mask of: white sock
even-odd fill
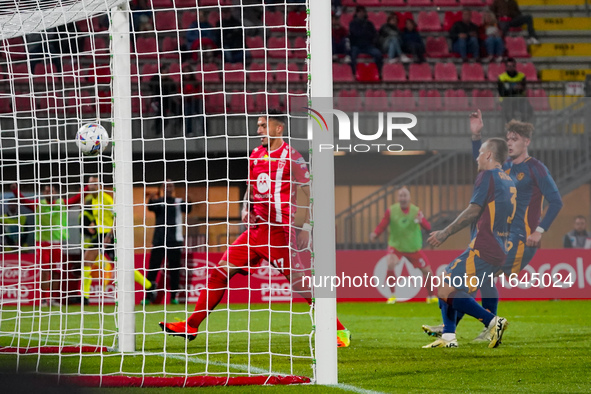
[[[442,334],[442,339],[446,341],[449,341],[456,340],[456,334],[454,333],[446,333]]]

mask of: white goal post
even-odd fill
[[[189,319],[199,295],[209,286],[209,276],[224,252],[246,228],[239,218],[239,207],[249,203],[243,196],[248,179],[249,155],[260,143],[256,120],[279,108],[288,117],[283,140],[304,156],[296,163],[310,170],[310,201],[297,194],[290,231],[298,235],[309,211],[313,241],[301,251],[289,236],[290,250],[308,260],[311,275],[335,275],[334,166],[332,154],[319,154],[318,144],[332,143],[332,134],[313,131],[309,141],[307,106],[330,113],[332,106],[331,7],[328,1],[176,0],[125,1],[121,0],[31,0],[11,3],[0,16],[0,87],[0,159],[2,163],[0,213],[19,222],[17,233],[26,235],[14,245],[1,244],[0,357],[18,372],[29,367],[89,385],[151,385],[152,380],[169,376],[171,386],[298,383],[337,384],[336,295],[313,292],[311,306],[302,301],[272,262],[263,262],[231,280],[220,304],[201,325],[195,342],[164,335],[157,322]],[[100,122],[109,132],[113,144],[99,157],[83,157],[74,144],[75,130],[87,122]],[[171,219],[167,194],[172,184],[177,205],[174,243],[156,246],[154,235],[160,225],[151,201],[162,199],[166,227]],[[96,260],[85,260],[95,245],[86,231],[85,215],[95,216],[92,226],[113,234],[114,255],[110,258],[103,238]],[[44,187],[55,183],[61,204],[50,226],[64,230],[62,238],[40,239],[49,204],[56,207],[57,196],[44,194]],[[46,250],[59,251],[60,261],[43,266]],[[155,268],[149,260],[159,248],[163,254],[162,265]],[[96,196],[102,194],[113,199],[113,206]],[[98,178],[98,194],[88,188]],[[179,252],[180,266],[170,262]],[[14,198],[11,185],[19,185]],[[112,221],[105,219],[112,209]]]

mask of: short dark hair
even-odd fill
[[[515,58],[509,57],[508,57],[505,62],[505,64],[510,63],[516,63],[516,62]]]
[[[581,215],[577,215],[575,218],[575,222],[578,219],[582,219],[586,222],[587,220],[585,216]]]
[[[366,11],[366,8],[364,6],[358,5],[356,8],[355,14],[356,13],[360,11]]]
[[[503,164],[507,160],[508,154],[508,148],[507,143],[504,139],[498,138],[491,138],[486,141],[487,147],[493,154],[494,160],[499,163]]]
[[[505,128],[507,133],[511,133],[512,132],[517,134],[525,138],[531,139],[533,134],[534,128],[533,124],[519,121],[517,120],[512,120],[506,124]]]
[[[268,112],[268,117],[267,115],[268,120],[273,120],[277,122],[282,124],[285,130],[287,127],[287,118],[286,114],[276,109],[269,109]],[[261,115],[264,116],[266,115]]]

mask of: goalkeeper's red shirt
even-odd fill
[[[251,193],[251,207],[257,218],[257,222],[262,222],[278,224],[291,224],[296,213],[296,196],[297,188],[309,184],[310,176],[307,165],[301,154],[284,142],[279,148],[269,152],[266,147],[260,146],[254,149],[249,159],[249,182]]]

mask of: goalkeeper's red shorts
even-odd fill
[[[249,226],[248,230],[242,233],[228,248],[221,259],[236,267],[241,267],[246,270],[259,264],[264,260],[266,260],[283,274],[289,275],[293,264],[294,269],[303,269],[296,248],[291,245],[295,245],[296,235],[295,230],[292,226],[276,224],[258,224]]]
[[[400,260],[404,257],[416,268],[424,268],[431,265],[426,256],[422,250],[415,252],[401,252],[392,247],[388,247],[388,254],[395,254]]]
[[[37,242],[37,246],[36,251],[37,258],[36,260],[38,264],[40,264],[42,270],[47,271],[53,271],[61,269],[62,257],[62,251],[61,244],[57,243],[45,242]]]

